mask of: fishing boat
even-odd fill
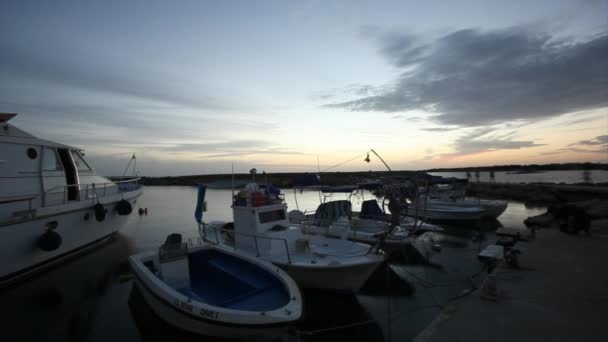
[[[180,329],[201,335],[237,339],[274,340],[288,334],[289,326],[302,316],[302,296],[294,280],[278,267],[258,258],[222,248],[216,245],[205,243],[182,242],[181,235],[172,233],[157,251],[145,252],[129,257],[130,265],[134,273],[136,285],[153,312],[168,323]]]
[[[420,201],[414,202],[410,205],[402,209],[402,213],[407,216],[418,217],[425,219],[439,221],[454,221],[458,222],[469,221],[475,221],[480,219],[485,215],[486,210],[480,206],[459,206],[452,203],[443,203],[439,201],[427,200],[421,199]]]
[[[75,147],[40,139],[8,123],[16,114],[0,113],[0,260],[0,286],[16,281],[83,251],[92,248],[115,234],[127,220],[137,199],[143,190],[135,178],[114,182],[97,174],[86,160],[82,150]]]
[[[382,211],[376,200],[368,200],[363,202],[361,212],[353,212],[351,202],[344,200],[339,200],[322,203],[313,214],[306,215],[296,211],[290,211],[289,216],[291,222],[300,224],[304,232],[311,234],[317,234],[360,242],[376,246],[382,236],[382,248],[385,252],[392,253],[401,251],[415,240],[418,234],[428,231],[438,232],[444,230],[440,227],[407,217],[402,217],[399,226],[392,227],[389,221],[390,217]]]
[[[431,208],[436,207],[461,208],[482,208],[484,211],[480,218],[496,219],[505,211],[508,205],[506,201],[475,198],[466,197],[466,186],[468,182],[466,179],[451,178],[433,177],[433,183],[431,188],[429,189],[427,198],[424,199]]]
[[[431,207],[437,207],[439,206],[455,208],[471,208],[475,210],[480,207],[483,211],[481,218],[496,219],[505,211],[508,205],[507,201],[478,199],[467,199],[463,198],[459,199],[438,199],[432,198],[428,200]]]
[[[234,222],[215,221],[207,223],[202,220],[205,192],[205,186],[199,186],[199,193],[196,214],[200,235],[204,240],[222,247],[267,260],[282,268],[293,277],[300,287],[350,293],[357,292],[365,283],[371,275],[385,260],[384,255],[371,253],[371,246],[362,243],[316,235],[307,235],[301,225],[292,224],[288,221],[286,205],[279,194],[261,192],[255,183],[251,183],[245,190],[236,195],[232,206]]]

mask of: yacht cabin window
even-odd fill
[[[45,147],[43,148],[42,167],[42,171],[57,171],[64,170],[57,156],[56,152],[54,148]]]
[[[72,150],[71,152],[78,171],[91,171],[91,168],[77,151]]]

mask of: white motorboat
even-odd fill
[[[289,326],[302,317],[302,296],[294,280],[278,267],[259,258],[227,249],[208,243],[199,244],[182,242],[180,234],[171,234],[164,245],[157,251],[145,252],[130,257],[129,261],[135,276],[136,283],[142,294],[144,299],[159,317],[177,328],[202,335],[235,339],[274,340],[287,336]]]
[[[300,224],[304,232],[310,234],[317,234],[375,245],[383,235],[385,235],[382,248],[385,252],[391,253],[401,251],[415,239],[417,233],[428,231],[443,231],[441,227],[415,220],[408,217],[402,217],[400,225],[392,228],[389,222],[390,217],[381,210],[376,200],[363,201],[361,213],[351,212],[351,202],[344,200],[325,202],[319,206],[314,214],[308,215],[293,210],[289,214],[290,222]]]
[[[232,206],[234,222],[214,222],[206,223],[202,221],[202,212],[205,190],[205,186],[199,186],[199,197],[197,207],[197,219],[200,233],[204,240],[231,249],[268,260],[286,270],[296,281],[300,287],[352,293],[358,291],[365,283],[371,275],[385,260],[385,256],[370,253],[371,245],[317,235],[306,234],[300,225],[289,224],[286,213],[287,205],[273,194],[265,194],[255,189],[255,184],[238,195]]]
[[[85,159],[82,150],[75,147],[39,139],[7,122],[17,114],[0,114],[0,260],[0,286],[33,274],[43,268],[57,263],[78,252],[95,246],[109,238],[126,222],[136,200],[143,190],[135,179],[113,182],[97,175]]]
[[[475,221],[481,219],[487,211],[480,206],[472,206],[470,207],[454,205],[450,203],[446,203],[436,202],[432,200],[423,200],[411,203],[410,205],[402,209],[402,213],[407,216],[419,217],[425,219],[440,221]]]
[[[505,211],[508,205],[507,201],[495,200],[489,200],[477,198],[472,198],[466,197],[466,184],[469,182],[465,179],[459,179],[441,178],[433,180],[435,183],[428,192],[428,197],[426,200],[431,207],[438,206],[442,207],[465,208],[483,208],[482,218],[496,219]]]

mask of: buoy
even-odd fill
[[[139,208],[138,211],[138,213],[141,217],[144,213],[144,209],[143,208]]]
[[[56,232],[51,229],[49,229],[39,237],[38,242],[38,246],[41,250],[46,251],[51,251],[55,250],[61,246],[62,240],[61,236]]]
[[[132,211],[132,206],[128,200],[122,199],[116,204],[115,208],[119,215],[129,215]]]
[[[104,220],[106,215],[107,211],[101,203],[97,203],[94,207],[95,215],[96,220],[100,222]]]
[[[146,217],[148,214],[148,209],[146,208],[144,208],[144,213]]]

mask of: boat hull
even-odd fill
[[[122,198],[129,201],[133,206],[135,200],[141,195],[142,189],[129,192],[125,193],[115,199],[107,199],[103,203],[104,207],[108,210],[104,220],[100,222],[96,220],[92,204],[83,202],[75,203],[73,207],[53,212],[48,207],[46,213],[40,212],[39,216],[31,219],[4,225],[0,229],[0,260],[12,260],[0,264],[0,286],[5,286],[33,275],[49,267],[60,263],[86,249],[94,247],[116,233],[128,221],[129,215],[121,216],[114,209],[115,204]],[[61,244],[55,249],[51,251],[45,251],[39,248],[38,243],[39,239],[48,230],[48,225],[53,222],[57,222],[54,230],[61,238]]]
[[[467,210],[468,208],[459,209],[459,208],[450,209],[446,208],[438,208],[429,207],[429,208],[416,210],[416,208],[406,208],[403,213],[408,216],[417,216],[427,219],[438,221],[475,221],[480,219],[484,216],[485,210],[479,208],[479,210]]]
[[[204,244],[188,248],[188,265],[186,271],[190,280],[186,284],[182,283],[170,285],[165,275],[160,277],[145,264],[150,263],[157,265],[158,254],[154,252],[141,253],[130,257],[129,261],[135,276],[135,283],[153,312],[162,320],[179,329],[201,335],[235,339],[276,339],[287,335],[290,325],[301,318],[302,306],[302,296],[295,282],[277,267],[263,260],[228,250],[209,244]],[[214,300],[221,302],[226,301],[218,291],[217,287],[206,292],[196,292],[197,281],[212,281],[205,277],[218,275],[205,268],[205,263],[213,264],[217,262],[221,255],[254,267],[243,270],[245,279],[251,280],[246,274],[260,274],[266,272],[265,276],[273,278],[285,287],[286,302],[276,306],[268,305],[267,297],[263,304],[259,302],[255,304],[259,309],[250,307],[239,309],[229,306],[213,304]],[[259,289],[254,290],[250,287],[244,289],[234,282],[248,281],[232,278],[233,283],[222,283],[229,293],[234,288],[244,291],[227,301],[234,304],[235,297],[246,301],[248,296],[255,295]],[[191,260],[191,256],[200,252],[208,254],[208,259]],[[271,289],[278,285],[276,283],[260,285],[262,289],[268,285]],[[221,273],[230,274],[235,271],[222,268]],[[194,282],[192,273],[202,272],[197,275],[198,280]],[[221,253],[214,257],[212,253]],[[189,290],[183,293],[185,286]]]
[[[280,263],[274,263],[289,274],[298,284],[302,289],[313,289],[337,292],[342,293],[355,293],[359,291],[377,268],[385,261],[379,255],[377,260],[367,263],[330,267],[326,266],[322,267],[315,267],[294,263],[290,264]]]
[[[273,325],[249,327],[233,324],[223,324],[216,321],[212,321],[190,315],[178,310],[172,305],[152,292],[143,282],[136,277],[135,284],[142,295],[145,301],[153,312],[162,320],[174,327],[182,330],[201,335],[235,339],[274,340],[287,335],[289,331],[287,325]]]

